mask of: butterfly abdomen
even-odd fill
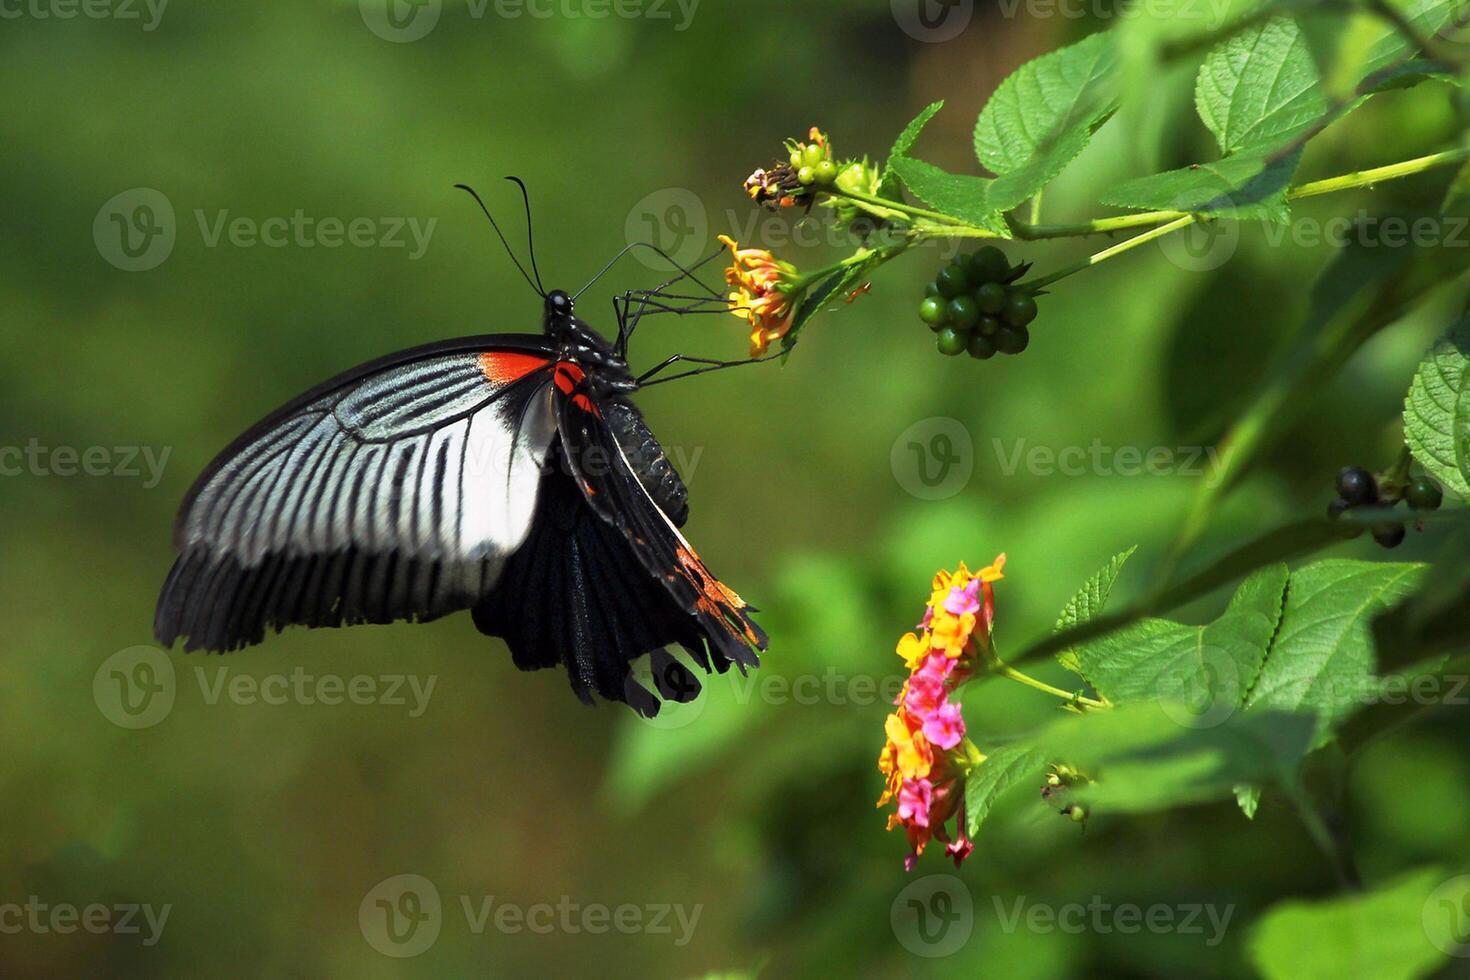
[[[676,527],[683,527],[688,518],[688,491],[682,479],[634,405],[620,399],[609,399],[604,406],[610,427],[638,479],[659,507]]]

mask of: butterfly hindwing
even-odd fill
[[[471,606],[493,586],[507,557],[519,547],[532,526],[544,458],[556,428],[551,382],[552,352],[539,337],[499,335],[444,342],[371,362],[317,387],[263,420],[219,455],[194,485],[181,508],[175,534],[180,553],[159,600],[154,632],[167,645],[184,636],[187,649],[227,650],[262,640],[266,629],[293,624],[320,626],[430,618]]]

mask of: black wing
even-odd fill
[[[603,409],[584,394],[556,392],[560,441],[543,481],[543,505],[526,546],[512,558],[499,584],[473,612],[481,631],[506,638],[518,666],[529,670],[565,662],[574,691],[586,701],[594,691],[611,700],[626,701],[645,716],[658,712],[658,699],[631,679],[630,661],[654,651],[653,674],[662,697],[685,701],[700,690],[697,681],[661,648],[678,643],[704,668],[755,667],[768,639],[747,613],[747,605],[711,573],[641,483]]]
[[[174,534],[180,555],[163,587],[155,617],[155,634],[167,646],[184,636],[186,649],[228,650],[262,641],[267,629],[299,624],[314,627],[429,619],[473,605],[490,587],[530,530],[543,463],[556,423],[551,395],[552,351],[538,337],[491,335],[432,344],[373,361],[320,385],[264,419],[224,450],[198,479],[182,504]]]

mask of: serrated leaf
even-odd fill
[[[1315,123],[1328,108],[1312,56],[1298,25],[1289,17],[1277,17],[1233,37],[1209,53],[1201,67],[1196,86],[1196,106],[1201,118],[1215,135],[1222,153],[1228,155],[1250,146],[1281,145]]]
[[[1333,726],[1371,698],[1376,689],[1375,674],[1376,665],[1371,638],[1371,619],[1406,596],[1418,585],[1427,566],[1420,564],[1367,562],[1335,559],[1317,562],[1292,572],[1278,632],[1246,702],[1249,709],[1311,710],[1318,715],[1317,745],[1327,741]]]
[[[993,181],[976,176],[951,174],[932,164],[912,158],[904,158],[894,162],[893,167],[909,190],[930,208],[978,227],[984,228],[1004,237],[1010,237],[1010,233],[1001,215],[989,204],[990,189]]]
[[[965,785],[965,796],[968,833],[973,836],[989,814],[997,799],[1007,791],[1030,780],[1038,779],[1044,771],[1047,761],[1045,753],[1032,745],[1015,744],[1001,747],[990,753],[984,761],[970,773]]]
[[[1113,557],[1103,568],[1093,575],[1065,605],[1054,627],[1054,631],[1069,629],[1091,620],[1105,609],[1111,591],[1126,562],[1137,549],[1136,544]],[[1059,662],[1070,670],[1080,673],[1074,652],[1069,650],[1058,655]]]
[[[1143,210],[1173,210],[1246,220],[1266,220],[1282,224],[1289,220],[1286,192],[1299,162],[1301,151],[1297,150],[1280,159],[1271,160],[1269,152],[1243,152],[1217,161],[1128,181],[1106,192],[1099,200],[1105,204]]]
[[[1464,916],[1457,900],[1464,898],[1464,889],[1446,898],[1451,904],[1445,911],[1430,904],[1436,890],[1449,876],[1437,869],[1425,868],[1404,875],[1375,889],[1316,902],[1290,901],[1279,903],[1268,910],[1255,927],[1248,942],[1248,958],[1266,980],[1337,980],[1348,976],[1378,980],[1408,980],[1429,975],[1454,947],[1437,946],[1426,931],[1430,916],[1448,913],[1446,937],[1458,933]]]
[[[1110,34],[1097,33],[1080,42],[1029,61],[1007,77],[988,100],[977,121],[973,137],[978,160],[993,173],[1010,181],[998,182],[998,192],[991,197],[1002,210],[1018,205],[1050,182],[1083,150],[1093,133],[1116,109],[1116,59]]]
[[[895,161],[906,157],[926,125],[943,106],[944,102],[940,100],[929,105],[916,116],[904,129],[896,139],[889,153],[877,191],[877,196],[893,200],[901,190],[901,181],[898,175],[892,168]]]
[[[1405,399],[1404,414],[1405,441],[1417,461],[1434,476],[1462,497],[1470,497],[1470,316],[1466,316],[1436,343],[1419,365]]]
[[[1190,702],[1197,715],[1201,709],[1211,718],[1226,718],[1240,705],[1255,682],[1281,617],[1288,576],[1286,565],[1276,564],[1258,570],[1242,583],[1222,616],[1207,626],[1191,626],[1160,619],[1144,619],[1110,635],[1083,644],[1073,651],[1077,671],[1103,696],[1118,703],[1162,701]]]
[[[1308,746],[1314,726],[1311,716],[1277,712],[1250,715],[1237,713],[1215,725],[1197,727],[1184,723],[1179,704],[1125,705],[1058,722],[1037,734],[1031,743],[1044,751],[1049,762],[1064,762],[1078,768],[1094,782],[1068,790],[1069,796],[1095,805],[1097,811],[1146,812],[1185,804],[1230,799],[1238,785],[1276,783],[1291,777]]]

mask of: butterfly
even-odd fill
[[[700,692],[699,682],[666,648],[677,644],[705,671],[755,668],[768,642],[747,604],[713,574],[680,531],[688,516],[687,488],[630,397],[663,369],[682,360],[706,365],[662,381],[741,364],[675,355],[638,377],[625,359],[632,330],[644,315],[729,310],[713,289],[693,297],[670,293],[669,286],[694,276],[690,269],[654,290],[630,290],[613,302],[620,330],[614,344],[576,315],[574,295],[542,288],[531,242],[532,280],[475,191],[457,184],[476,198],[521,273],[543,299],[542,333],[474,335],[404,350],[353,368],[305,392],[248,429],[207,466],[182,501],[173,533],[178,555],[160,592],[154,634],[168,648],[182,638],[185,650],[228,651],[263,642],[268,630],[430,620],[467,609],[480,632],[503,639],[520,670],[563,666],[578,699],[622,701],[647,718],[657,714],[662,700],[689,701]],[[657,695],[633,678],[632,662],[647,653]]]

